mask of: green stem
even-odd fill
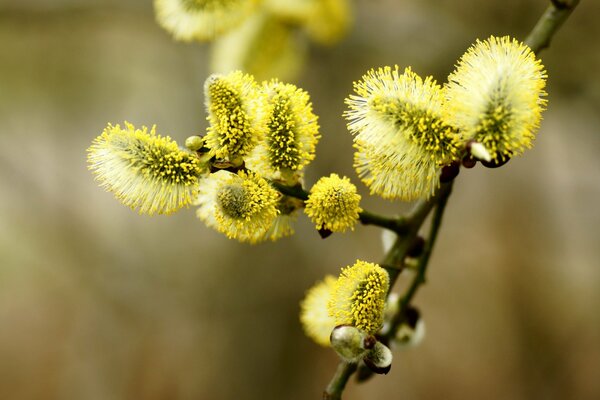
[[[359,221],[364,225],[373,225],[388,229],[398,234],[402,234],[406,233],[409,224],[406,218],[401,217],[393,218],[383,216],[364,210],[359,213]]]
[[[444,205],[450,193],[452,186],[452,182],[443,184],[433,197],[427,200],[419,201],[406,219],[408,226],[406,233],[398,237],[392,247],[387,253],[384,259],[380,264],[385,267],[390,276],[390,287],[392,287],[403,268],[405,258],[410,248],[418,234],[419,230],[432,208],[443,199]],[[344,388],[349,376],[340,373],[341,369],[345,368],[346,362],[340,361],[336,374],[332,378],[327,388]],[[368,378],[372,374],[369,369],[362,374],[363,380]],[[339,400],[342,397],[331,397]],[[338,381],[342,378],[343,382]]]
[[[395,335],[397,329],[403,321],[407,310],[419,287],[426,282],[426,272],[429,262],[441,224],[446,205],[452,189],[452,184],[450,183],[446,191],[440,197],[433,216],[427,241],[424,249],[417,266],[417,270],[414,278],[404,295],[400,298],[398,311],[395,315],[391,322],[391,327],[388,333],[388,340]]]
[[[405,217],[388,217],[364,210],[359,213],[359,221],[364,225],[375,225],[393,231],[398,234],[402,234],[406,232],[409,224]],[[285,195],[297,198],[304,201],[308,200],[309,193],[303,189],[300,185],[290,186],[275,181],[271,181],[272,186],[281,193]]]
[[[549,46],[553,36],[572,12],[579,2],[579,0],[553,0],[538,21],[530,33],[525,40],[525,43],[536,53],[538,53]]]
[[[297,198],[305,201],[308,199],[309,193],[303,189],[301,185],[299,184],[295,186],[289,186],[276,181],[270,181],[271,185],[281,193],[285,195]]]
[[[393,286],[400,272],[403,268],[403,264],[407,254],[414,242],[423,223],[430,212],[439,201],[441,197],[447,197],[451,188],[452,183],[444,183],[432,198],[427,200],[419,201],[416,205],[413,210],[406,218],[408,226],[404,235],[398,237],[392,247],[387,253],[382,263],[384,265],[395,267],[393,270],[387,269],[390,276],[390,287]]]
[[[424,203],[421,207],[417,207],[415,211],[420,218],[412,219],[415,223],[407,237],[399,237],[394,245],[387,254],[384,260],[385,265],[390,265],[396,268],[385,268],[390,276],[390,288],[393,286],[398,276],[403,269],[407,252],[416,236],[426,217],[433,207],[436,206],[435,212],[432,220],[429,235],[421,256],[417,265],[415,277],[404,296],[399,301],[399,310],[394,316],[391,321],[390,327],[387,331],[380,339],[384,344],[388,344],[405,317],[405,313],[419,286],[425,282],[425,273],[429,260],[441,223],[442,218],[447,202],[452,190],[453,182],[443,184],[438,191],[435,197]],[[358,376],[361,382],[370,378],[374,374],[371,370],[361,366]]]
[[[336,372],[323,394],[323,400],[340,400],[343,391],[347,382],[351,375],[355,372],[357,368],[357,364],[353,363],[343,362],[339,362]]]

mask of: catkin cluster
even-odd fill
[[[348,122],[348,128],[354,135],[355,149],[354,166],[359,176],[372,193],[387,198],[409,201],[429,198],[440,185],[442,168],[465,161],[472,162],[473,157],[493,166],[504,162],[531,147],[546,103],[544,90],[546,74],[540,62],[526,45],[508,37],[492,37],[484,41],[477,41],[461,58],[443,86],[435,82],[432,77],[422,79],[408,67],[402,71],[397,66],[374,69],[366,73],[360,81],[354,83],[354,93],[345,100],[349,108],[344,114]]]
[[[198,206],[196,215],[209,226],[231,238],[250,243],[277,239],[292,234],[297,210],[305,206],[303,201],[283,195],[271,185],[275,182],[289,186],[301,185],[305,166],[314,160],[316,145],[320,137],[318,119],[313,110],[308,93],[294,85],[273,80],[259,84],[251,75],[235,71],[225,75],[214,74],[205,81],[205,93],[208,127],[205,136],[193,136],[186,140],[186,150],[181,149],[169,138],[156,135],[155,130],[137,129],[127,122],[124,127],[109,125],[88,150],[89,167],[104,188],[113,192],[120,201],[143,214],[168,214],[191,204]],[[358,219],[358,196],[355,189],[350,191],[354,204],[351,225]],[[345,208],[339,212],[344,219]]]
[[[226,74],[212,74],[204,85],[208,125],[206,135],[189,137],[183,150],[167,136],[156,135],[155,128],[109,125],[87,150],[89,167],[102,187],[113,192],[121,202],[143,214],[169,214],[192,204],[197,206],[197,216],[209,226],[231,238],[251,243],[277,239],[292,234],[297,211],[302,208],[322,235],[352,230],[361,217],[360,194],[348,178],[332,174],[317,181],[307,194],[303,189],[305,167],[313,160],[320,135],[318,121],[307,92],[293,85],[274,80],[258,83],[252,75],[236,71]],[[532,146],[546,103],[544,90],[546,74],[541,63],[526,45],[507,37],[491,37],[484,41],[477,41],[460,59],[444,85],[440,85],[431,77],[421,78],[409,68],[386,67],[370,70],[354,86],[354,92],[345,100],[348,108],[344,114],[349,131],[354,135],[354,166],[359,177],[372,193],[385,198],[408,201],[430,198],[438,188],[447,168],[472,167],[478,161],[487,166],[499,166]],[[354,362],[361,360],[378,370],[387,371],[392,358],[388,348],[374,339],[382,327],[389,284],[388,272],[374,264],[359,261],[343,270],[338,279],[329,276],[310,290],[302,303],[301,321],[307,334],[319,344],[332,346],[342,358]],[[175,23],[179,30],[173,33],[183,39],[203,38],[194,24],[203,18],[210,20],[212,33],[226,30],[257,4],[253,1],[156,0],[159,17],[166,28]],[[266,2],[282,11],[294,2]],[[314,24],[314,34],[326,35],[326,31]]]

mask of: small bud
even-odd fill
[[[408,258],[409,257],[412,258],[416,258],[420,256],[423,252],[425,245],[425,240],[422,236],[418,236],[414,239],[413,243],[410,246],[406,254]]]
[[[447,165],[442,168],[440,176],[440,182],[444,183],[452,181],[459,173],[460,171],[460,165],[458,162],[454,162],[451,164]]]
[[[204,145],[204,141],[202,137],[196,135],[188,137],[185,141],[185,147],[191,151],[197,151],[201,149]]]
[[[414,347],[421,343],[425,335],[425,324],[420,316],[420,312],[414,307],[407,308],[405,321],[398,329],[394,339],[394,343],[402,347]]]
[[[476,166],[477,162],[477,160],[470,155],[469,155],[462,159],[462,166],[465,168],[470,169]]]
[[[491,155],[483,144],[475,141],[474,141],[469,144],[469,150],[472,156],[477,159],[483,161],[490,162],[492,159]]]
[[[506,159],[500,160],[497,159],[489,162],[485,161],[481,161],[481,164],[487,168],[497,168],[502,166],[508,162],[511,159],[507,157]]]
[[[381,330],[382,335],[387,335],[391,327],[391,321],[400,308],[398,302],[400,297],[398,293],[394,292],[390,292],[388,296],[385,304],[384,313],[384,323]]]
[[[341,325],[335,327],[331,333],[330,340],[332,347],[341,358],[348,362],[359,362],[368,352],[376,347],[376,339],[371,335],[355,327],[347,325]]]
[[[328,229],[322,228],[323,229],[318,229],[318,232],[320,236],[322,239],[326,239],[328,237],[333,233],[332,231]]]
[[[374,372],[378,374],[386,374],[390,371],[393,358],[391,350],[381,342],[377,342],[364,358],[365,364]]]

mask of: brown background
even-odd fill
[[[331,351],[317,347],[302,334],[298,319],[298,303],[311,283],[359,258],[376,262],[382,257],[378,229],[359,226],[355,232],[320,240],[305,217],[301,215],[295,237],[254,247],[234,242],[201,225],[190,208],[170,217],[141,217],[121,205],[96,185],[86,168],[85,149],[110,121],[153,125],[181,142],[189,135],[206,129],[202,85],[208,74],[207,45],[176,43],[155,24],[151,3],[139,0],[2,0],[0,10],[0,399],[156,400],[213,399],[318,399],[338,360]],[[600,2],[584,0],[542,57],[548,72],[549,105],[534,149],[499,170],[475,169],[461,172],[432,261],[429,281],[416,299],[426,318],[427,338],[419,348],[396,352],[392,373],[363,385],[350,384],[345,399],[600,399],[600,210],[600,132],[600,24]],[[366,208],[390,214],[408,209],[406,205],[370,198],[351,168],[351,138],[340,115],[352,84],[369,68],[388,64],[411,65],[419,75],[433,75],[442,83],[457,59],[474,39],[506,34],[523,38],[546,6],[546,1],[505,1],[363,0],[356,3],[354,29],[337,48],[312,47],[298,85],[310,91],[324,134],[307,174],[308,184],[330,171],[348,175],[360,186]]]

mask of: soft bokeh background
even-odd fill
[[[0,15],[0,399],[172,400],[201,399],[317,399],[338,362],[333,352],[319,348],[303,336],[297,317],[298,303],[309,285],[359,258],[374,261],[381,259],[380,232],[373,227],[358,227],[354,232],[321,240],[302,215],[295,237],[254,247],[233,242],[201,225],[190,208],[170,217],[143,217],[132,212],[98,187],[86,169],[85,149],[108,122],[128,121],[156,126],[182,143],[186,136],[205,130],[202,85],[208,74],[207,45],[175,43],[154,21],[151,2],[139,0],[1,0]],[[360,386],[350,382],[345,399],[600,399],[600,129],[600,2],[584,0],[542,57],[549,74],[549,105],[534,149],[498,170],[463,170],[450,202],[426,285],[416,299],[426,319],[428,334],[421,347],[396,353],[392,372]],[[323,129],[317,157],[307,173],[308,184],[330,171],[348,175],[359,183],[351,167],[351,138],[340,115],[352,84],[369,68],[388,64],[411,65],[417,73],[443,81],[457,59],[475,38],[509,34],[523,39],[545,7],[546,1],[505,1],[363,0],[356,2],[354,28],[343,42],[333,48],[313,47],[298,84],[310,92]],[[364,201],[369,209],[396,214],[408,206],[370,198]]]

